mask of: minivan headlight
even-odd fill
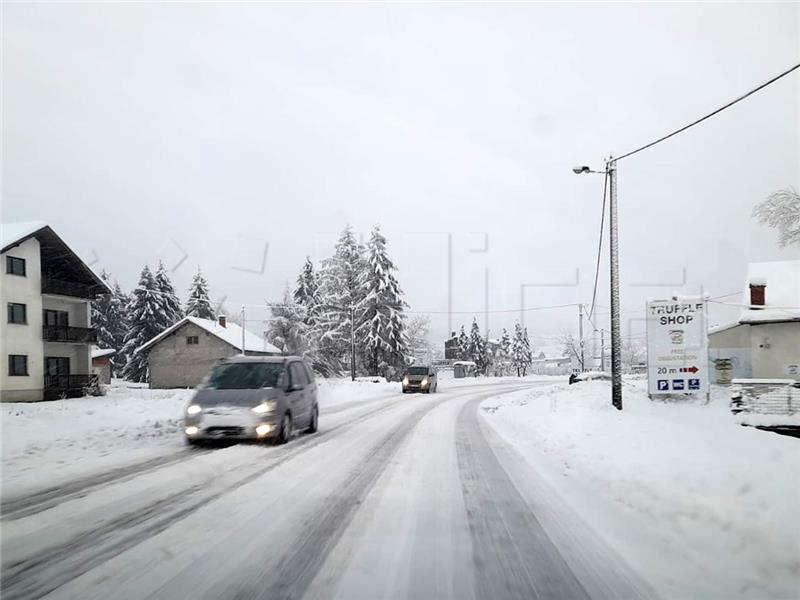
[[[409,380],[407,376],[403,379],[402,383],[404,386],[408,386],[409,382]]]
[[[251,409],[254,413],[259,414],[267,414],[275,411],[276,405],[276,401],[272,400],[267,400],[256,406]]]
[[[189,406],[188,406],[186,410],[187,415],[195,415],[203,411],[201,406],[194,404]]]
[[[422,388],[423,387],[427,386],[429,382],[428,379],[429,378],[424,378],[421,383]]]

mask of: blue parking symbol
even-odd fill
[[[672,386],[673,390],[684,390],[684,384],[685,384],[684,380],[680,379],[675,379],[677,380],[672,380]]]
[[[698,379],[689,379],[688,382],[688,388],[691,390],[699,390],[700,388],[700,380]]]
[[[668,391],[669,387],[668,382],[669,384],[668,380],[657,380],[657,385],[658,391]]]

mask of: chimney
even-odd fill
[[[224,328],[226,327],[226,316],[224,315],[219,315],[218,318],[218,324]]]
[[[766,282],[751,280],[749,285],[750,293],[750,302],[751,308],[762,307],[765,305],[765,296]]]
[[[455,338],[456,337],[456,333],[457,332],[453,331],[451,333],[451,338]]]

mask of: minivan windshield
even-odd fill
[[[429,371],[427,367],[410,367],[408,371],[408,374],[413,375],[427,375]]]
[[[212,371],[205,387],[209,389],[258,389],[266,387],[276,387],[280,376],[283,371],[283,365],[279,363],[259,363],[234,362],[217,365]]]

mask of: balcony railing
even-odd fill
[[[45,325],[43,328],[43,341],[75,343],[97,343],[97,330],[93,328],[74,327],[66,326],[57,326]]]
[[[98,382],[98,376],[95,374],[72,374],[68,375],[44,375],[44,395],[45,399],[50,400],[61,398],[71,398],[97,394],[96,393],[99,387]]]

